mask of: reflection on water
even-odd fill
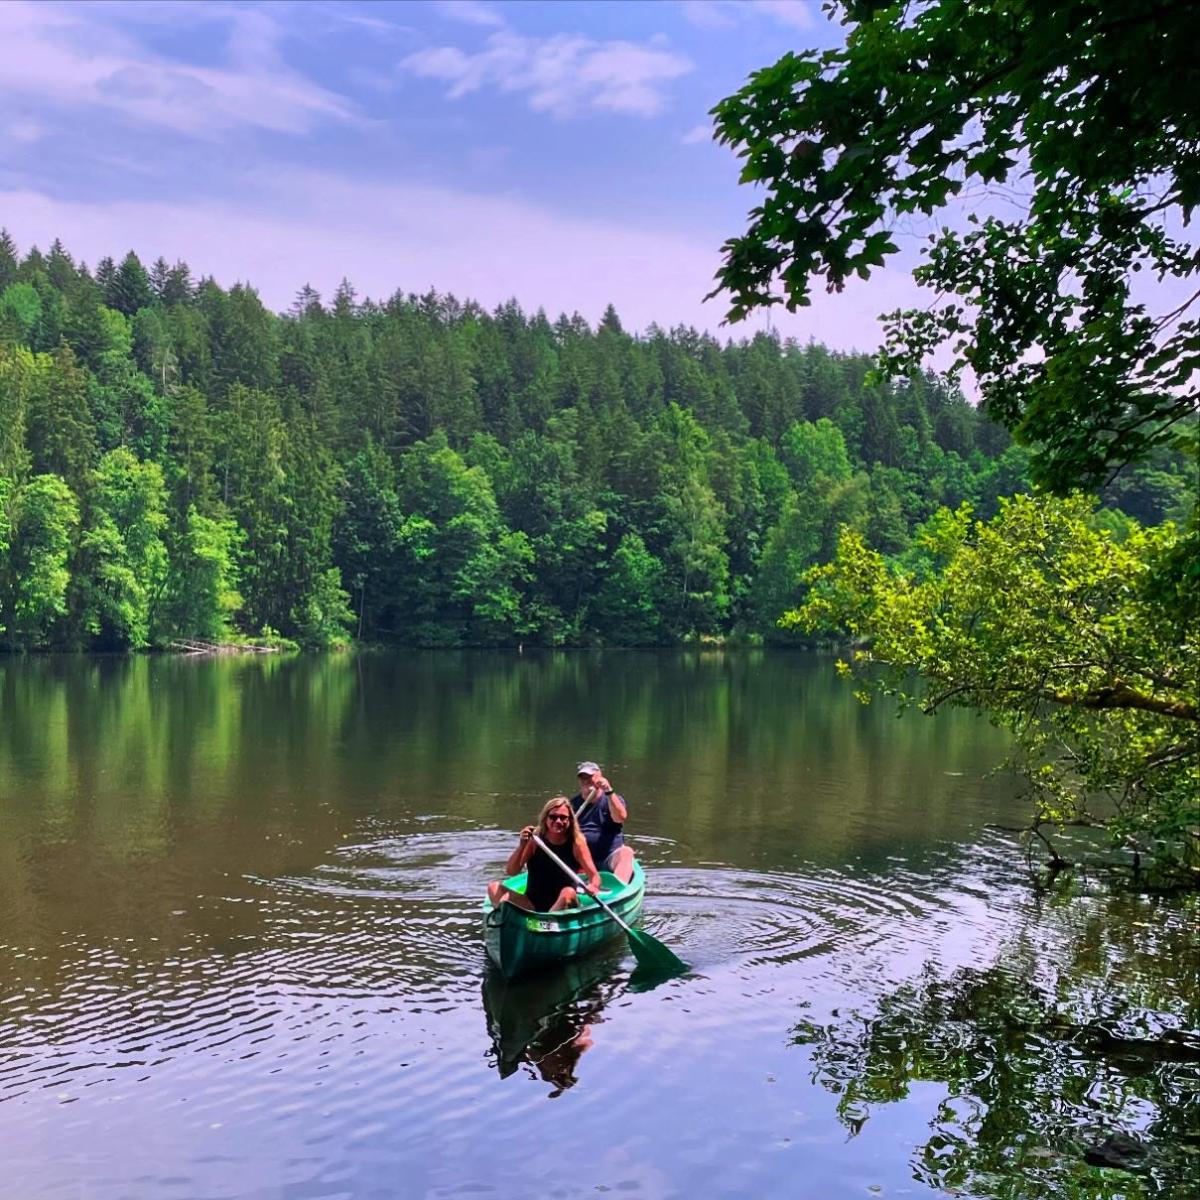
[[[984,828],[1013,818],[1008,781],[989,774],[1005,747],[987,724],[952,712],[932,720],[854,704],[825,659],[792,654],[424,654],[242,660],[52,658],[0,661],[0,1153],[7,1193],[25,1200],[454,1196],[508,1192],[515,1178],[535,1192],[584,1197],[604,1188],[642,1197],[792,1195],[800,1178],[809,1194],[1034,1194],[1168,1196],[1194,1145],[1190,1032],[1197,1026],[1196,906],[1183,899],[1046,901],[1030,891],[1012,843]],[[568,787],[576,760],[597,757],[631,803],[630,836],[648,873],[644,928],[692,965],[693,973],[643,990],[623,941],[559,972],[506,984],[487,973],[480,926],[482,890],[544,798]],[[512,1128],[559,1110],[581,1139],[540,1158]],[[1118,1133],[1142,1146],[1140,1161],[1091,1161],[1121,1151]]]
[[[912,1160],[913,1177],[942,1192],[1013,1197],[1072,1196],[1153,1196],[1168,1200],[1192,1200],[1200,1174],[1200,951],[1195,938],[1200,907],[1192,898],[1177,905],[1124,895],[1072,897],[1036,922],[1021,923],[991,964],[945,971],[928,961],[919,977],[873,997],[867,1010],[841,1014],[826,1023],[803,1020],[794,1028],[793,1042],[810,1050],[814,1079],[835,1096],[837,1116],[853,1137],[883,1106],[903,1102],[917,1083],[937,1083],[945,1093]]]
[[[576,1067],[582,1054],[594,1044],[594,1027],[604,1021],[604,1007],[624,993],[627,981],[620,968],[620,957],[604,948],[586,957],[563,964],[560,968],[508,981],[490,965],[485,971],[481,993],[494,1053],[494,1062],[502,1078],[523,1067],[552,1086],[551,1099],[577,1083]]]

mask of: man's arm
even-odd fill
[[[624,824],[627,818],[627,808],[624,799],[618,793],[610,791],[609,796],[609,807],[610,813],[614,821],[620,824]]]
[[[614,791],[611,784],[604,775],[599,775],[593,782],[595,788],[602,794],[607,794],[609,799],[609,809],[612,819],[619,824],[624,824],[627,818],[627,810],[624,798]]]

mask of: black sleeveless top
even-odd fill
[[[557,898],[562,887],[574,885],[556,864],[536,845],[527,865],[528,879],[525,894],[537,911],[547,911]],[[550,846],[557,856],[577,873],[581,870],[576,858],[573,839],[569,839],[563,846]]]

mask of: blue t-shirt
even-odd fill
[[[571,804],[579,818],[579,824],[587,842],[597,869],[601,869],[604,862],[615,850],[623,845],[623,824],[616,822],[611,813],[610,802],[611,793],[603,793],[599,799],[583,808],[583,798],[579,793],[571,799]]]

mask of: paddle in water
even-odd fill
[[[630,948],[636,959],[640,969],[662,975],[675,974],[687,971],[688,967],[666,946],[650,935],[627,924],[600,896],[591,897],[627,934]],[[583,881],[546,843],[538,834],[532,833],[532,839],[572,881],[581,895],[589,894]]]

